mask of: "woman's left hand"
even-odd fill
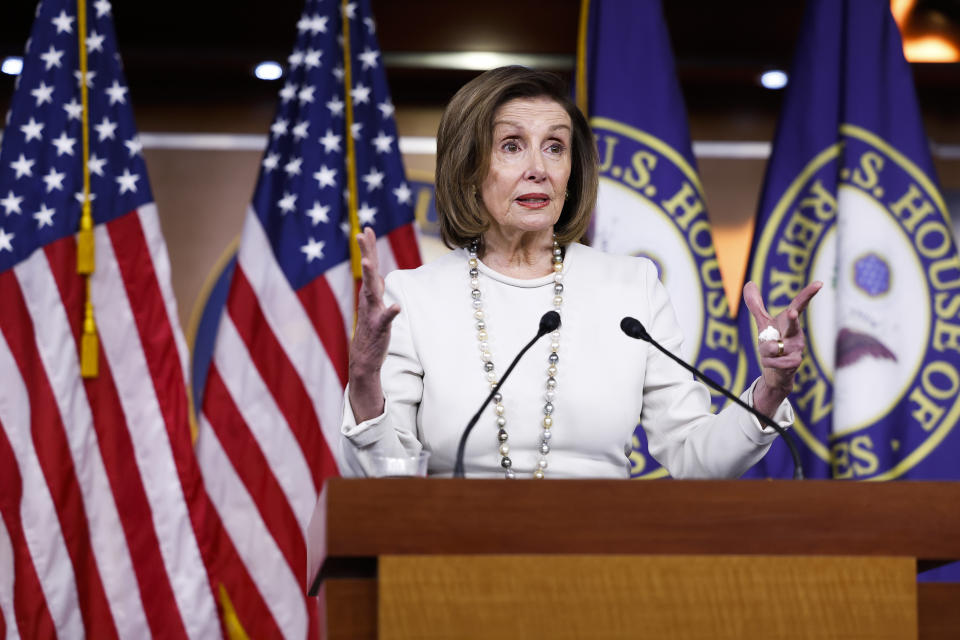
[[[816,281],[803,288],[786,308],[774,317],[769,316],[755,282],[749,282],[744,286],[743,299],[757,325],[758,334],[768,327],[773,327],[779,334],[779,339],[761,340],[758,345],[762,375],[760,383],[754,389],[754,406],[765,415],[772,415],[793,388],[794,376],[802,360],[805,346],[805,339],[799,318],[812,298],[822,288],[822,282]]]

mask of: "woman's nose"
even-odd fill
[[[525,179],[536,182],[542,181],[546,176],[545,166],[542,159],[539,154],[534,153],[530,155],[524,175]]]

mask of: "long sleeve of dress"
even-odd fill
[[[764,429],[754,417],[735,405],[729,405],[716,415],[703,412],[711,403],[708,390],[704,385],[692,379],[689,373],[658,350],[650,346],[647,358],[647,372],[643,382],[643,407],[640,420],[647,433],[649,452],[676,478],[707,478],[738,477],[762,458],[777,435],[773,429]],[[652,337],[672,353],[680,353],[682,336],[666,291],[658,279],[648,289],[648,307],[651,311],[648,330]],[[784,401],[772,418],[782,427],[790,427],[794,418],[789,402]],[[741,399],[751,407],[756,380],[741,395]],[[647,278],[653,276],[648,268]]]
[[[409,314],[401,312],[393,321],[388,355],[381,370],[381,382],[385,397],[384,412],[379,416],[357,424],[349,398],[349,388],[345,389],[341,429],[343,437],[340,443],[351,472],[358,475],[371,475],[371,455],[397,455],[418,453],[423,447],[417,436],[417,411],[422,398],[422,384],[423,368],[417,357],[409,324]],[[406,305],[397,278],[388,278],[385,299],[386,305],[398,303],[403,311]]]

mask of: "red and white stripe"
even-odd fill
[[[354,282],[348,262],[337,266],[301,289],[294,291],[280,269],[259,218],[249,209],[231,287],[219,327],[205,391],[197,452],[210,498],[256,592],[242,595],[260,611],[268,611],[273,625],[287,638],[317,637],[316,603],[306,598],[306,535],[308,522],[325,479],[344,469],[338,446],[341,404],[347,375],[347,350],[353,319]],[[378,241],[383,271],[419,265],[419,254],[411,224]],[[242,625],[251,636],[265,634],[264,621],[237,608]]]
[[[82,381],[78,355],[85,286],[76,272],[76,244],[72,236],[48,245],[0,276],[0,371],[4,372],[0,393],[0,475],[6,499],[0,505],[6,536],[0,536],[0,559],[12,558],[12,575],[13,599],[7,600],[0,576],[0,607],[8,635],[13,628],[25,637],[220,638],[219,615],[198,536],[205,536],[207,524],[198,517],[204,501],[191,446],[186,389],[186,348],[178,324],[169,277],[169,263],[152,204],[95,228],[97,266],[91,285],[100,343],[99,378]]]

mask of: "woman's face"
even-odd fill
[[[481,187],[482,200],[493,221],[501,230],[538,231],[552,227],[557,222],[564,204],[566,188],[571,171],[571,148],[572,134],[571,119],[562,106],[548,98],[518,98],[505,103],[497,109],[494,116],[493,143],[488,170]]]

